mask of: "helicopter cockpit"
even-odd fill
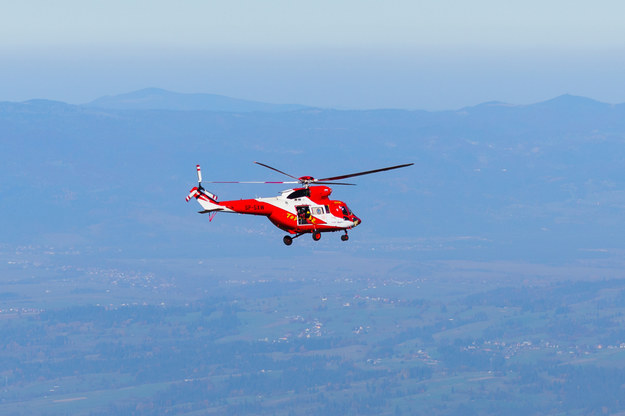
[[[361,223],[360,219],[356,216],[354,214],[346,204],[342,202],[337,201],[337,202],[333,210],[336,216],[342,216],[343,219],[349,221]]]

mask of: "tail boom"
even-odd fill
[[[221,205],[217,200],[217,196],[202,188],[194,187],[190,191],[189,195],[186,198],[186,202],[190,201],[191,198],[195,198],[200,205],[201,205],[203,209],[200,213],[205,213],[221,211],[230,212],[234,212],[228,208]]]

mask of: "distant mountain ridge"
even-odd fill
[[[606,110],[612,107],[623,107],[625,104],[610,104],[595,100],[590,98],[568,94],[564,94],[544,101],[528,104],[514,104],[497,101],[491,101],[482,103],[472,106],[467,106],[458,111],[467,111],[479,109],[494,108],[535,109],[558,109],[563,111],[590,110],[594,109],[601,110]]]
[[[147,88],[127,93],[101,97],[84,104],[74,105],[60,101],[44,99],[33,99],[21,102],[0,101],[0,111],[18,108],[23,111],[39,111],[45,108],[64,111],[83,109],[128,110],[140,111],[145,110],[194,111],[225,112],[237,113],[258,112],[275,113],[316,109],[320,108],[298,104],[278,104],[240,99],[215,94],[199,93],[183,93],[173,92],[158,88]],[[433,114],[440,113],[456,113],[487,114],[493,112],[511,111],[516,112],[531,112],[556,111],[560,113],[585,113],[602,112],[625,109],[625,103],[619,104],[610,104],[585,97],[565,94],[544,101],[528,104],[514,104],[497,101],[490,101],[458,109],[429,111],[425,110],[385,109],[372,109],[360,110],[346,109],[338,110],[327,108],[322,110],[327,111],[375,111],[420,112]]]
[[[282,112],[300,110],[308,107],[294,104],[276,104],[240,99],[214,94],[196,93],[190,94],[173,92],[158,88],[147,88],[132,92],[118,95],[102,97],[83,105],[87,107],[124,110],[163,110],[186,111],[214,111],[237,112]]]
[[[117,95],[101,97],[82,105],[86,107],[125,110],[163,110],[186,111],[213,111],[236,112],[282,112],[309,109],[314,107],[298,104],[277,104],[234,98],[217,94],[199,93],[180,93],[158,88],[147,88]],[[590,98],[568,94],[564,94],[548,100],[524,105],[495,101],[486,102],[456,110],[445,110],[449,111],[467,111],[490,108],[537,108],[544,109],[557,108],[561,111],[571,111],[597,109],[603,110],[617,106],[625,106],[625,104],[608,104]],[[430,111],[434,113],[441,111]]]
[[[283,249],[280,233],[262,220],[226,217],[209,225],[205,218],[195,218],[195,208],[183,205],[190,186],[195,185],[195,164],[203,164],[206,180],[277,180],[278,176],[251,163],[257,159],[296,175],[330,176],[414,161],[414,168],[363,178],[355,189],[335,189],[334,197],[347,199],[352,209],[368,221],[354,233],[366,247],[415,247],[425,251],[451,236],[475,236],[464,246],[454,244],[460,255],[506,256],[536,260],[537,256],[550,259],[559,254],[575,257],[582,249],[625,248],[625,235],[621,231],[625,216],[625,177],[622,173],[625,156],[625,104],[606,104],[587,98],[565,95],[536,104],[516,105],[492,102],[450,111],[366,110],[333,110],[296,106],[302,110],[274,111],[275,107],[227,107],[228,100],[209,108],[202,100],[188,100],[188,96],[154,90],[125,94],[120,101],[164,100],[164,106],[178,110],[140,110],[141,106],[154,106],[144,102],[120,109],[36,99],[20,103],[0,102],[0,178],[0,231],[0,244],[52,241],[58,247],[62,238],[67,247],[107,247],[144,258],[145,246],[157,257],[218,247],[233,255],[249,251],[273,255],[272,243]],[[210,189],[223,199],[273,194],[281,188],[216,185]],[[390,219],[401,219],[401,227],[389,225]],[[328,238],[330,248],[340,240]],[[175,108],[178,97],[185,103]]]

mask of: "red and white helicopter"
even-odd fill
[[[355,227],[362,222],[347,206],[344,202],[328,199],[332,192],[331,188],[323,185],[355,185],[350,183],[336,182],[343,179],[401,168],[413,165],[413,163],[394,166],[362,172],[319,179],[308,176],[296,177],[260,162],[253,162],[259,165],[270,169],[294,179],[294,181],[255,181],[251,182],[231,181],[212,181],[208,183],[249,183],[272,184],[300,184],[300,187],[282,191],[278,196],[261,198],[234,200],[218,202],[218,197],[203,188],[200,165],[197,165],[198,186],[191,189],[186,201],[195,198],[202,207],[201,214],[210,214],[210,220],[219,212],[224,212],[266,216],[274,225],[290,234],[283,237],[283,241],[287,246],[292,244],[293,239],[308,233],[312,234],[313,240],[318,241],[322,232],[345,231],[340,240],[347,241],[348,237],[347,230]]]

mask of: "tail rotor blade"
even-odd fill
[[[198,194],[198,192],[197,188],[194,187],[186,198],[185,198],[188,203],[190,199],[194,197]]]
[[[198,183],[201,184],[202,180],[201,169],[199,164],[196,166],[197,170]]]

